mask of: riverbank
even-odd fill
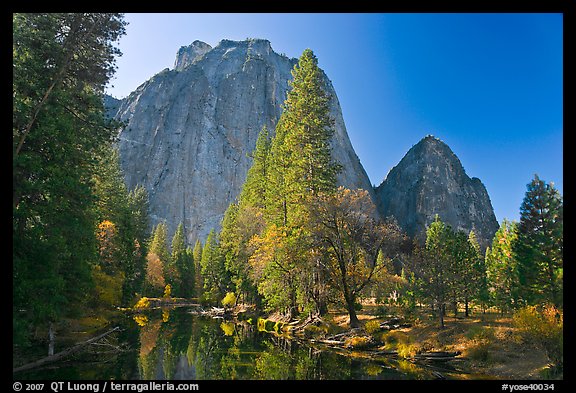
[[[337,353],[345,357],[369,359],[377,364],[386,364],[395,367],[424,367],[428,370],[439,370],[431,374],[431,378],[464,379],[498,379],[519,380],[562,379],[563,375],[550,371],[545,351],[532,344],[522,341],[512,322],[512,318],[494,314],[474,315],[468,318],[446,316],[444,329],[438,329],[437,320],[423,310],[418,310],[411,318],[403,318],[389,313],[382,315],[376,306],[365,305],[358,315],[361,326],[351,330],[348,325],[348,315],[340,310],[333,310],[323,317],[305,317],[295,320],[286,320],[279,314],[264,315],[252,306],[240,305],[230,308],[218,308],[199,305],[193,302],[150,299],[146,308],[140,309],[112,310],[74,320],[65,320],[55,326],[57,351],[64,350],[108,330],[120,321],[128,328],[136,323],[141,328],[149,329],[149,323],[158,328],[165,323],[172,323],[171,310],[182,310],[176,316],[184,314],[223,320],[220,334],[229,335],[236,330],[243,331],[256,330],[279,336],[284,340],[295,341],[315,351]],[[37,331],[38,344],[35,349],[18,348],[13,359],[14,368],[46,356],[47,342],[47,331]],[[121,351],[131,348],[122,346],[114,339],[106,344],[107,349],[114,348]],[[153,318],[161,318],[155,324]]]
[[[475,315],[468,317],[445,317],[445,329],[439,328],[436,320],[422,311],[418,316],[406,319],[389,316],[378,316],[374,307],[365,307],[358,315],[362,327],[355,329],[348,329],[348,314],[335,311],[300,328],[303,323],[295,324],[292,330],[299,338],[330,346],[349,350],[355,356],[362,355],[373,356],[373,354],[386,355],[415,362],[423,360],[430,361],[436,356],[455,366],[471,379],[479,378],[528,380],[549,379],[563,379],[563,374],[551,369],[545,352],[541,348],[523,341],[513,325],[511,317],[490,313]]]

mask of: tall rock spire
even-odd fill
[[[397,166],[391,169],[385,180],[375,189],[378,209],[382,217],[393,216],[408,235],[424,240],[427,226],[433,221],[437,213],[440,219],[457,230],[469,231],[474,230],[482,247],[489,246],[495,233],[499,227],[486,189],[479,179],[468,177],[459,159],[445,143],[429,134],[410,149]]]

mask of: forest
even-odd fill
[[[126,33],[122,14],[51,14],[13,14],[13,347],[15,351],[47,338],[50,331],[64,329],[62,322],[97,315],[109,315],[156,298],[186,299],[202,305],[231,308],[247,304],[264,316],[274,315],[285,322],[297,320],[320,321],[335,312],[346,315],[347,329],[370,328],[359,316],[369,303],[405,319],[445,328],[447,316],[499,315],[509,317],[522,340],[544,351],[556,375],[562,375],[563,363],[563,199],[556,187],[535,175],[527,184],[518,222],[503,220],[489,248],[482,251],[474,234],[455,230],[437,216],[427,229],[424,243],[407,237],[392,218],[380,221],[367,191],[338,187],[337,176],[342,166],[331,157],[330,139],[334,130],[318,60],[312,50],[306,49],[298,60],[283,111],[273,132],[263,126],[251,157],[253,161],[237,201],[229,206],[219,229],[215,228],[204,241],[197,239],[193,246],[186,243],[183,223],[169,239],[166,223],[150,224],[146,190],[140,186],[130,190],[125,185],[115,140],[122,123],[106,118],[103,100],[105,87],[115,71],[119,38]]]

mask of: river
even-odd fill
[[[299,380],[384,379],[435,379],[439,372],[448,379],[459,378],[460,372],[446,364],[434,365],[418,365],[406,360],[399,360],[383,357],[376,359],[370,359],[326,347],[313,347],[306,343],[284,338],[271,333],[258,331],[256,326],[195,315],[185,308],[151,310],[136,316],[126,316],[117,323],[122,329],[95,345],[65,361],[40,369],[17,373],[15,377],[19,379],[67,380],[239,380],[278,380],[295,379]]]

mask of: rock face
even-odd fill
[[[385,180],[376,189],[376,194],[378,209],[382,217],[393,216],[408,235],[415,236],[420,240],[425,240],[427,226],[432,223],[437,213],[443,222],[451,225],[453,229],[467,231],[474,230],[482,249],[490,245],[493,237],[499,226],[494,214],[490,199],[482,182],[477,178],[468,177],[458,158],[445,143],[434,137],[429,135],[411,148],[398,165],[391,169]]]
[[[179,223],[183,223],[188,243],[192,244],[198,237],[203,241],[211,229],[218,229],[227,206],[237,198],[251,163],[248,155],[254,148],[258,134],[264,124],[273,131],[281,113],[281,106],[287,95],[292,68],[298,61],[273,52],[269,40],[251,39],[244,41],[223,40],[213,48],[199,40],[179,49],[173,70],[165,69],[140,86],[120,103],[115,118],[128,124],[120,131],[119,140],[120,158],[127,186],[131,189],[139,184],[144,185],[149,194],[152,225],[165,220],[171,235]],[[330,81],[325,77],[327,92],[332,95],[331,112],[335,120],[336,130],[332,142],[333,156],[344,168],[338,183],[350,188],[364,188],[374,195],[371,184],[349,140],[337,97]]]

